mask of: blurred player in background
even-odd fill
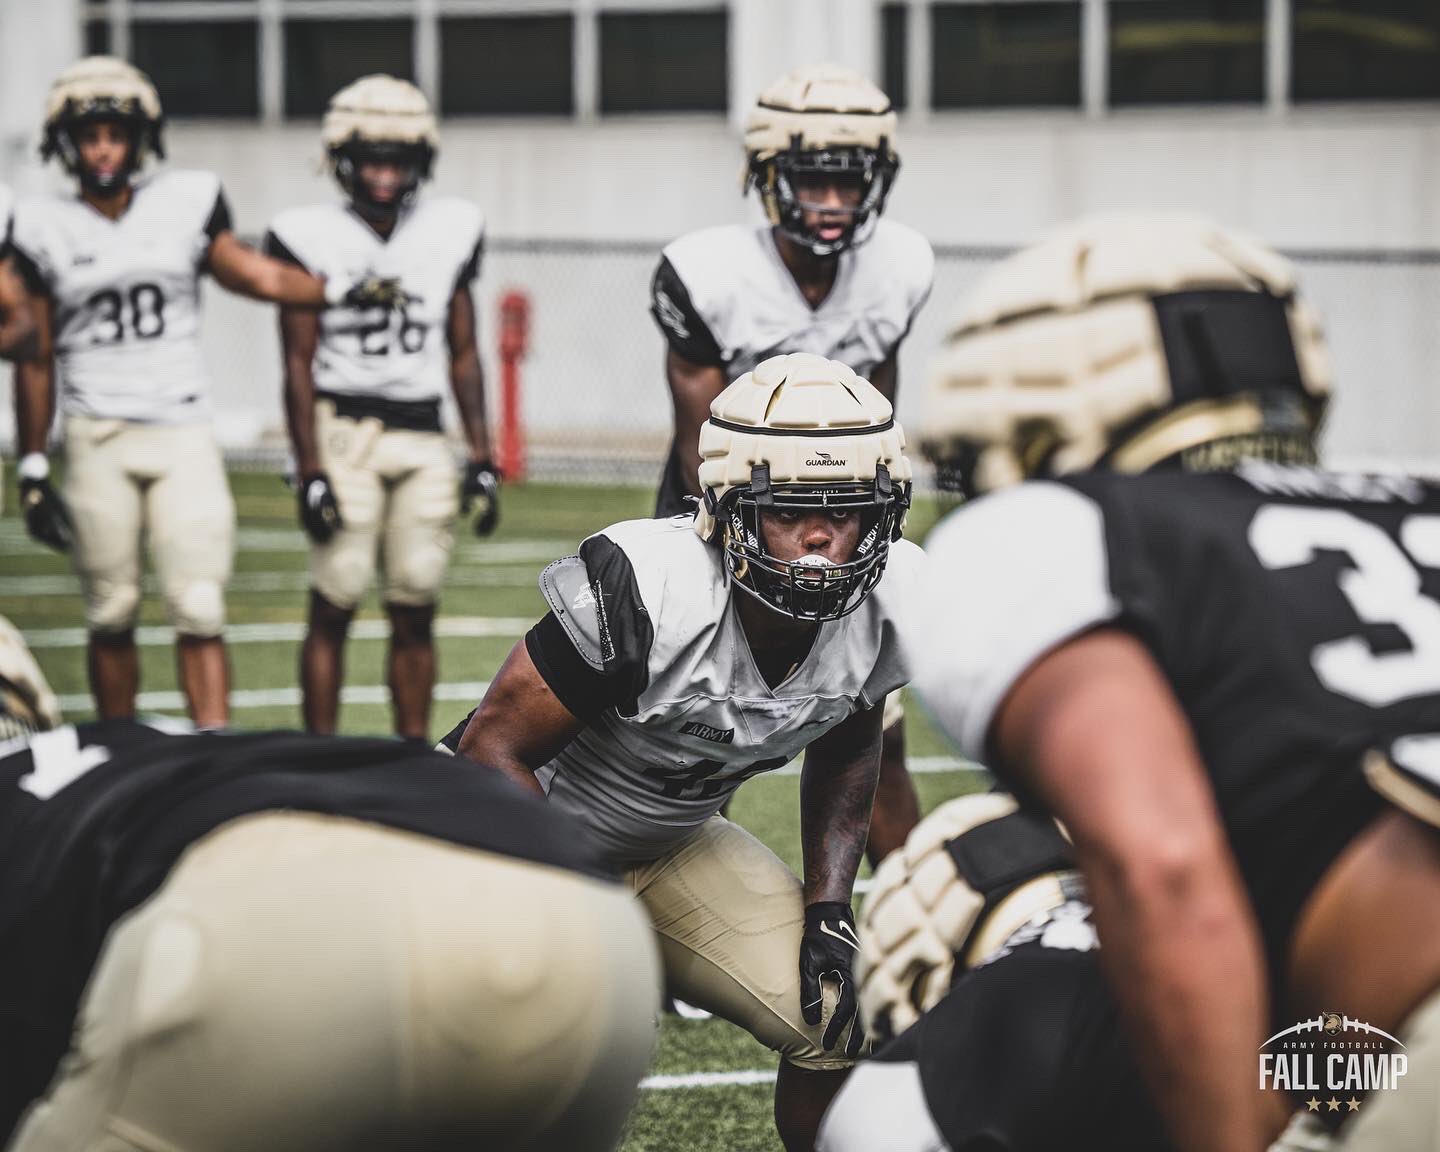
[[[644,904],[659,936],[667,984],[677,996],[740,1026],[783,1056],[774,1098],[777,1129],[789,1152],[812,1148],[820,1115],[865,1044],[855,1013],[853,883],[862,854],[879,767],[883,697],[908,679],[896,619],[916,581],[920,550],[900,537],[911,475],[889,402],[842,364],[805,354],[769,359],[720,395],[700,438],[705,501],[696,520],[650,519],[620,523],[584,541],[579,554],[548,566],[540,583],[551,610],[511,652],[476,711],[445,743],[547,798],[589,827]],[[802,751],[801,816],[804,881],[749,833],[718,814],[724,801],[749,777],[778,768]]]
[[[33,356],[36,348],[36,337],[33,314],[23,285],[14,270],[11,254],[14,198],[8,186],[0,183],[0,358],[15,360]]]
[[[689,513],[700,495],[696,443],[712,402],[730,381],[777,353],[809,352],[840,361],[874,384],[893,406],[896,397],[898,349],[931,291],[935,259],[928,243],[917,231],[881,217],[899,167],[895,114],[887,96],[863,76],[831,63],[798,69],[762,91],[745,127],[746,187],[758,190],[769,224],[713,227],[683,237],[666,246],[652,283],[652,312],[667,342],[666,372],[675,412],[675,430],[657,498],[657,517]],[[918,800],[905,768],[903,714],[898,696],[887,704],[884,760],[868,850],[872,864],[896,847],[919,818]]]
[[[399,281],[405,300],[398,313],[375,308],[316,313],[288,306],[281,311],[288,419],[299,482],[301,523],[313,542],[308,630],[300,661],[305,726],[323,734],[336,730],[347,630],[379,559],[383,573],[383,602],[391,627],[388,674],[397,734],[424,739],[436,673],[432,631],[436,605],[451,553],[457,504],[477,505],[475,532],[487,536],[497,525],[499,477],[491,459],[471,285],[480,271],[484,222],[477,206],[461,199],[419,194],[431,174],[439,144],[436,122],[424,96],[413,84],[385,75],[371,75],[334,95],[321,128],[330,166],[348,201],[290,210],[275,218],[266,241],[269,253],[303,268],[377,269]],[[440,406],[448,372],[469,450],[457,500],[454,461],[441,427]]]
[[[1403,1039],[1410,1072],[1396,1090],[1375,1092],[1347,1107],[1339,1146],[1367,1152],[1433,1149],[1440,1140],[1434,1101],[1440,1074],[1440,796],[1435,768],[1440,739],[1440,489],[1407,477],[1330,474],[1313,468],[1314,435],[1328,395],[1328,359],[1287,262],[1248,238],[1188,217],[1106,218],[1074,225],[988,274],[940,358],[927,400],[926,445],[971,494],[1034,479],[960,509],[930,536],[925,625],[913,633],[918,687],[956,742],[1061,820],[1072,838],[1103,947],[1098,954],[1144,1079],[1178,1150],[1262,1150],[1283,1119],[1274,1094],[1256,1090],[1256,1055],[1267,1034],[1330,1009]]]
[[[44,126],[43,156],[57,157],[78,184],[78,196],[26,199],[16,208],[15,255],[34,300],[40,346],[36,357],[19,365],[15,385],[20,488],[29,531],[38,540],[61,551],[72,548],[85,595],[90,683],[101,717],[132,716],[140,677],[134,630],[140,603],[141,539],[148,539],[169,617],[177,630],[178,678],[197,725],[220,726],[228,721],[228,668],[222,639],[225,589],[232,562],[235,511],[208,417],[208,387],[198,341],[200,276],[207,271],[228,289],[249,296],[318,310],[354,297],[385,300],[384,285],[318,277],[265,257],[237,240],[219,178],[208,172],[172,170],[141,178],[139,172],[150,155],[163,156],[162,113],[157,93],[144,74],[115,57],[88,57],[67,68],[51,87]],[[51,486],[45,449],[53,413],[57,363],[63,392],[66,474],[64,500]]]
[[[279,733],[174,735],[125,720],[59,728],[54,699],[17,632],[0,624],[0,812],[0,1146],[11,1152],[335,1152],[489,1148],[518,1152],[613,1150],[653,1047],[658,963],[646,918],[569,819],[471,766],[394,741],[346,740]]]

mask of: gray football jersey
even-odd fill
[[[213,237],[230,225],[219,177],[201,171],[165,171],[136,182],[130,208],[117,220],[107,219],[78,197],[24,198],[16,208],[13,243],[31,289],[48,294],[53,304],[53,336],[62,402],[66,410],[90,416],[172,424],[207,420],[209,388],[199,345],[199,281]]]
[[[896,351],[930,292],[935,261],[928,241],[910,227],[881,218],[870,240],[840,253],[834,286],[819,306],[812,309],[782,261],[770,227],[734,225],[710,228],[684,236],[666,247],[653,291],[652,311],[670,343],[679,354],[697,363],[723,364],[732,380],[775,354],[804,351],[839,360],[866,378]]]
[[[783,682],[771,688],[760,675],[739,621],[717,549],[699,540],[689,517],[622,522],[585,541],[578,556],[555,562],[542,577],[542,590],[568,640],[590,668],[624,684],[624,701],[589,717],[582,734],[537,774],[551,799],[586,824],[617,862],[652,859],[684,839],[719,810],[727,797],[748,777],[780,767],[852,713],[881,704],[887,693],[907,682],[910,671],[899,641],[898,618],[920,576],[923,553],[907,540],[892,545],[886,572],[855,613],[822,625],[810,652]]]
[[[367,273],[397,277],[409,298],[403,310],[335,308],[321,314],[319,340],[312,369],[318,390],[404,401],[439,398],[449,382],[445,324],[456,287],[469,284],[478,273],[484,226],[479,207],[460,198],[422,196],[403,214],[388,238],[382,237],[345,204],[327,204],[291,209],[275,217],[266,245],[271,254],[291,259],[317,274],[355,276]]]

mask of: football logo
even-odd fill
[[[805,460],[806,465],[814,467],[846,467],[848,462],[843,459],[835,459],[829,453],[817,450],[812,458]]]

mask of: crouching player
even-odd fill
[[[883,699],[908,676],[896,629],[922,554],[900,536],[910,491],[910,468],[890,405],[872,386],[839,362],[794,353],[763,362],[718,396],[700,436],[702,504],[697,520],[643,520],[612,525],[545,570],[540,584],[551,610],[515,647],[476,710],[445,742],[578,817],[599,839],[647,910],[658,934],[667,985],[678,997],[737,1024],[783,1056],[776,1088],[775,1122],[787,1150],[811,1149],[822,1110],[863,1048],[852,967],[858,941],[850,908],[852,885],[864,847],[879,763]],[[779,767],[804,750],[801,808],[803,881],[749,833],[717,814],[745,779]]]
[[[659,979],[652,934],[633,898],[610,879],[572,820],[469,765],[403,743],[284,735],[172,735],[127,720],[52,729],[55,702],[18,635],[5,624],[0,635],[0,784],[0,1145],[12,1152],[413,1152],[417,1149],[612,1150],[650,1054]]]

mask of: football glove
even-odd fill
[[[313,542],[320,544],[327,543],[343,525],[339,507],[328,476],[322,472],[303,478],[300,482],[298,490],[299,516],[302,527]]]
[[[501,474],[487,461],[480,463],[471,462],[465,465],[462,471],[461,502],[461,514],[469,514],[473,505],[475,509],[474,529],[477,536],[487,536],[493,532],[498,524],[500,511],[499,498]]]
[[[403,308],[410,298],[403,289],[397,277],[383,277],[368,273],[358,277],[339,277],[325,280],[325,300],[328,307],[345,307],[355,309],[379,308],[397,310]]]
[[[860,945],[853,914],[848,904],[841,902],[817,902],[806,906],[800,954],[801,1006],[803,1022],[811,1026],[823,1023],[825,1003],[825,983],[835,986],[836,1003],[822,1034],[822,1049],[828,1052],[834,1049],[849,1026],[843,1053],[848,1057],[857,1058],[866,1038],[858,1011],[857,986],[853,971]]]
[[[59,552],[68,552],[73,543],[73,523],[63,500],[51,485],[48,475],[23,475],[19,476],[19,493],[28,532],[33,539]]]

